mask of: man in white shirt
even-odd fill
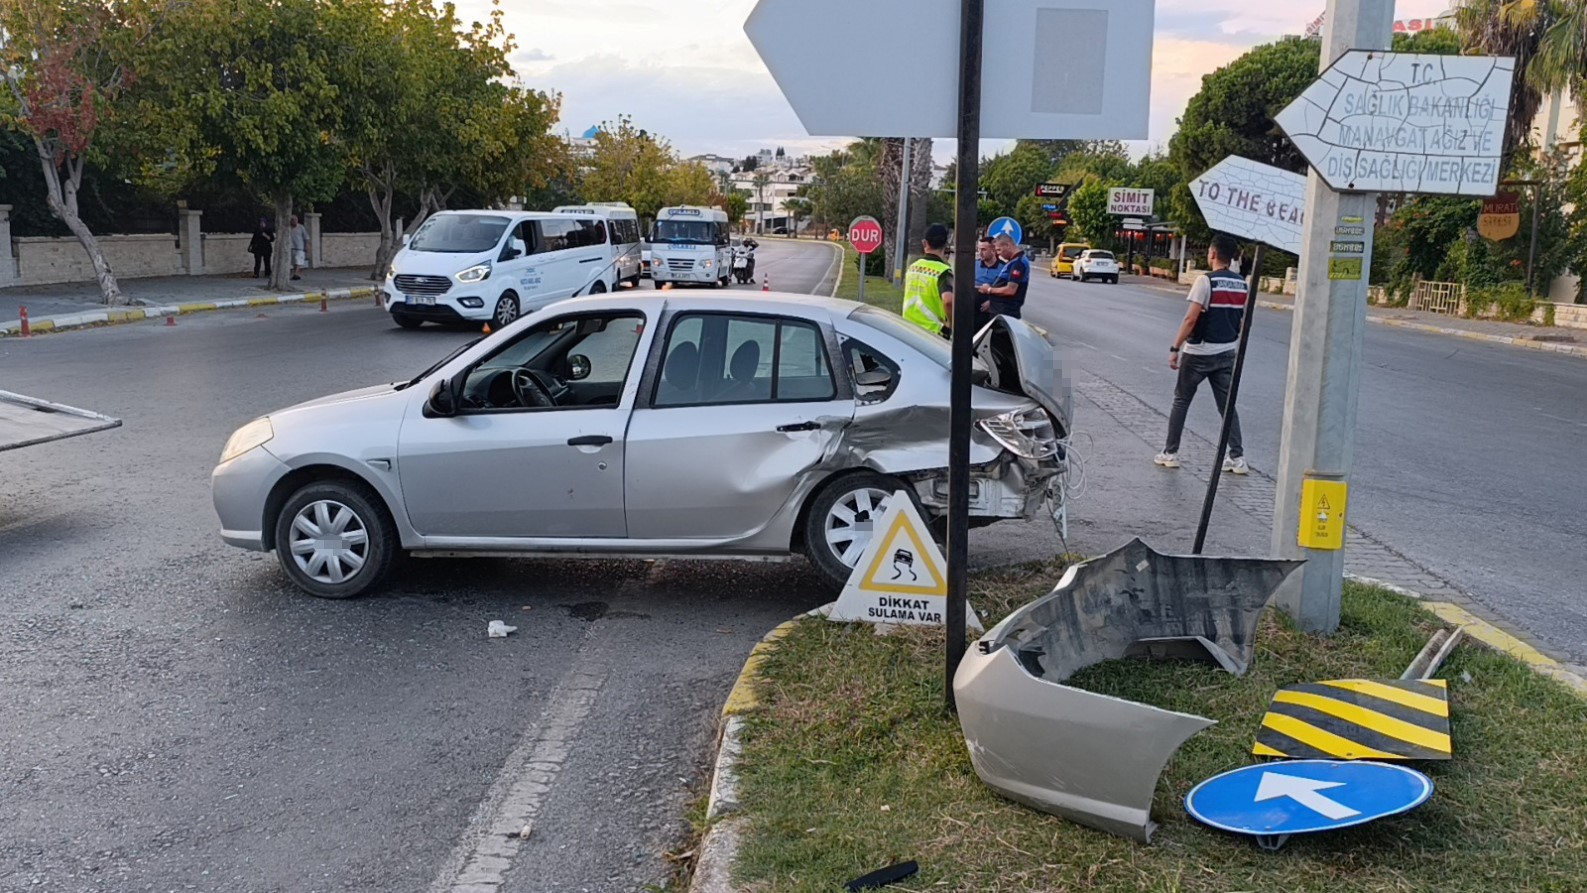
[[[306,229],[295,215],[290,217],[289,235],[291,250],[291,280],[300,280],[302,270],[309,265],[309,241]]]
[[[1232,413],[1228,451],[1222,470],[1243,476],[1248,473],[1237,412],[1227,407],[1238,343],[1248,295],[1246,278],[1228,269],[1238,253],[1238,246],[1229,235],[1215,235],[1207,253],[1212,272],[1197,278],[1188,297],[1189,306],[1169,352],[1169,368],[1179,371],[1164,450],[1155,457],[1156,464],[1168,468],[1181,467],[1177,455],[1188,410],[1202,379],[1210,381],[1219,411]]]

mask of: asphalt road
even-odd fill
[[[380,596],[343,603],[314,600],[290,588],[273,558],[222,546],[208,493],[208,476],[230,431],[261,413],[332,392],[410,376],[473,334],[432,328],[403,332],[367,303],[338,302],[324,315],[313,306],[191,315],[172,327],[151,323],[0,342],[0,387],[123,417],[123,429],[0,455],[0,819],[0,891],[453,891],[475,880],[504,880],[503,891],[621,891],[660,883],[669,871],[663,855],[685,841],[685,804],[701,787],[719,708],[750,647],[769,627],[828,598],[802,564],[414,560]],[[759,261],[777,289],[814,291],[836,273],[830,247],[765,241]],[[532,817],[533,834],[522,844],[499,833]],[[493,618],[520,627],[509,639],[486,639]]]
[[[1587,475],[1581,471],[1587,436],[1587,363],[1571,358],[1371,324],[1367,325],[1350,507],[1351,522],[1434,572],[1498,614],[1579,663],[1587,661]],[[1160,288],[1053,280],[1042,276],[1032,286],[1027,316],[1053,333],[1072,368],[1110,381],[1166,414],[1171,406],[1174,375],[1167,367],[1167,349],[1184,312],[1183,297]],[[1258,309],[1239,399],[1245,446],[1253,468],[1276,473],[1292,313]],[[1220,420],[1207,388],[1192,407],[1189,428],[1214,442]]]

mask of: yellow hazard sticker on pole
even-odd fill
[[[1303,480],[1298,535],[1299,546],[1319,550],[1341,550],[1344,546],[1345,519],[1348,494],[1347,482],[1312,479]]]
[[[1411,759],[1438,760],[1451,759],[1450,714],[1445,679],[1396,680],[1343,679],[1285,687],[1276,693],[1252,748],[1253,755],[1299,759]]]

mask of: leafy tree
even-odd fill
[[[596,144],[582,177],[581,192],[587,201],[628,201],[640,216],[651,218],[666,204],[667,192],[666,175],[674,162],[672,151],[665,141],[634,127],[630,117],[623,115],[616,123],[604,122],[595,139]]]
[[[175,8],[170,23],[173,37],[159,44],[158,64],[151,66],[145,80],[156,89],[146,99],[146,108],[158,109],[182,159],[200,176],[213,172],[221,158],[244,186],[273,204],[278,227],[283,225],[298,203],[330,200],[346,174],[346,154],[341,142],[344,94],[334,80],[336,54],[341,52],[338,27],[328,27],[327,7],[316,0],[275,0],[268,4],[235,0],[192,0]],[[276,240],[271,287],[287,287],[290,239]]]
[[[1021,199],[1033,195],[1036,186],[1048,180],[1054,169],[1050,151],[1036,143],[1024,142],[1017,144],[1010,152],[982,161],[980,183],[990,201],[996,206],[1000,214],[1015,215]]]
[[[1191,98],[1171,140],[1169,156],[1179,170],[1181,185],[1175,187],[1169,200],[1172,216],[1191,239],[1204,242],[1211,233],[1185,185],[1229,155],[1237,155],[1295,172],[1305,172],[1305,159],[1273,122],[1272,117],[1290,103],[1317,77],[1321,46],[1315,41],[1292,37],[1255,48],[1225,66],[1203,77],[1201,90]]]
[[[706,167],[696,162],[674,164],[666,171],[665,180],[664,206],[687,205],[705,205],[713,203],[713,199],[718,198],[716,179]]]
[[[1117,217],[1107,212],[1108,194],[1110,188],[1126,184],[1095,177],[1076,189],[1069,198],[1068,211],[1072,225],[1066,237],[1077,237],[1089,242],[1095,247],[1113,249],[1117,240],[1115,235],[1119,222]]]
[[[745,215],[748,209],[748,198],[740,191],[734,190],[726,195],[726,208],[731,224],[739,225],[743,223]]]
[[[1532,121],[1541,103],[1543,92],[1580,83],[1584,20],[1567,15],[1567,8],[1580,6],[1580,0],[1462,0],[1456,9],[1456,20],[1467,48],[1480,54],[1515,57],[1515,69],[1504,141],[1504,166],[1508,167],[1516,149],[1528,144]],[[1547,40],[1548,50],[1544,49],[1546,38],[1556,25],[1569,29],[1574,24],[1576,34],[1565,33],[1562,39]]]
[[[861,141],[850,144],[846,149],[812,159],[813,176],[803,190],[811,205],[811,215],[822,227],[845,229],[853,218],[863,215],[881,216],[884,203],[877,168],[880,146],[873,141]]]
[[[117,122],[121,97],[137,77],[132,55],[154,27],[161,9],[156,3],[139,0],[100,2],[93,0],[6,0],[0,10],[0,125],[14,128],[30,140],[43,180],[47,209],[76,237],[93,265],[104,304],[119,305],[125,301],[110,265],[93,233],[82,220],[78,203],[85,170],[103,130]]]

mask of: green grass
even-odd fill
[[[762,893],[838,890],[846,880],[895,861],[919,859],[922,872],[897,889],[971,891],[1131,891],[1135,893],[1349,893],[1353,891],[1439,891],[1449,893],[1587,890],[1587,703],[1507,657],[1473,646],[1458,647],[1439,675],[1450,680],[1455,760],[1421,766],[1437,784],[1433,800],[1412,813],[1351,830],[1293,838],[1279,854],[1263,853],[1248,839],[1212,831],[1187,818],[1181,804],[1190,786],[1219,772],[1254,762],[1248,750],[1273,691],[1284,685],[1340,677],[1397,677],[1438,623],[1408,599],[1355,585],[1347,586],[1341,630],[1326,640],[1297,633],[1274,611],[1263,619],[1253,671],[1240,679],[1199,663],[1112,662],[1083,671],[1070,684],[1220,721],[1181,748],[1160,780],[1152,813],[1161,826],[1150,846],[1137,845],[1012,803],[997,796],[974,775],[957,722],[942,708],[942,631],[913,629],[878,637],[869,626],[806,619],[783,641],[765,667],[762,710],[749,718],[741,793],[752,826],[739,856],[740,889]],[[973,584],[972,601],[993,619],[1048,590],[1059,574],[1052,566],[981,575]]]
[[[884,277],[871,276],[866,278],[865,289],[865,303],[897,313],[901,313],[903,297],[902,287],[890,285]],[[851,247],[844,243],[844,269],[841,282],[835,296],[846,300],[859,301],[859,282],[858,253]]]

